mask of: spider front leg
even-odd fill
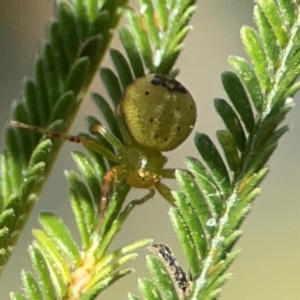
[[[120,167],[117,166],[106,172],[105,176],[104,174],[102,185],[100,197],[99,219],[98,226],[98,231],[101,232],[104,217],[108,201],[108,198],[113,184],[117,182],[117,178],[119,174],[120,176],[121,171]],[[151,198],[155,195],[155,190],[153,187],[149,187],[149,192],[144,196],[142,198],[131,201],[129,204],[131,206],[130,211],[133,206],[140,205],[141,205]]]
[[[17,127],[26,129],[40,133],[45,135],[51,138],[70,141],[71,142],[78,143],[82,144],[88,148],[93,150],[98,153],[104,156],[110,160],[117,163],[119,162],[118,158],[108,149],[101,145],[100,145],[98,141],[84,137],[85,136],[76,135],[76,136],[65,134],[60,132],[56,132],[50,131],[41,127],[35,126],[36,125],[31,125],[16,121],[10,121],[10,123],[13,127]]]
[[[111,169],[107,171],[103,178],[100,196],[99,210],[98,215],[99,216],[98,231],[101,231],[102,224],[105,212],[107,205],[110,192],[114,184],[118,181],[117,178],[121,178],[123,174],[121,167],[116,166]],[[119,154],[125,152],[125,148],[121,141],[113,134],[107,130],[107,128],[102,124],[98,124],[91,127],[90,130],[95,133],[97,132],[103,136],[113,147]],[[118,164],[121,161],[118,159]]]
[[[116,163],[120,163],[119,157],[118,157],[108,149],[100,144],[98,141],[81,136],[80,135],[74,136],[58,132],[53,132],[38,126],[26,124],[21,122],[15,121],[10,121],[11,126],[22,128],[41,133],[51,138],[54,138],[82,144],[86,147],[102,155],[108,159]],[[102,187],[99,206],[99,216],[101,221],[104,215],[108,197],[109,193],[114,182],[115,182],[118,171],[117,172],[116,166],[106,173],[103,179]],[[124,151],[124,146],[113,134],[108,131],[104,125],[100,124],[92,127],[92,131],[98,132],[119,152]]]
[[[155,185],[155,187],[157,190],[165,200],[166,200],[173,206],[175,206],[175,200],[173,196],[170,188],[166,185],[159,181]]]
[[[157,190],[163,197],[166,200],[173,206],[175,206],[175,200],[172,194],[172,192],[170,188],[166,185],[160,181],[155,184],[155,187]],[[176,169],[165,169],[163,170],[162,171],[162,176],[163,178],[172,179],[176,179],[175,173],[176,171]],[[188,173],[192,176],[193,176],[189,171],[185,170],[182,170]]]

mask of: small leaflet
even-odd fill
[[[167,245],[163,244],[154,244],[151,246],[147,248],[154,253],[160,258],[167,269],[173,280],[176,284],[179,291],[184,295],[188,295],[189,291],[190,283],[184,271],[180,266],[177,260],[171,250]]]

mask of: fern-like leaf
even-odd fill
[[[30,254],[35,274],[23,271],[22,278],[25,294],[15,293],[10,294],[12,299],[23,297],[27,299],[84,299],[88,300],[95,299],[98,294],[119,279],[134,270],[123,265],[134,259],[137,255],[134,251],[149,244],[151,240],[145,239],[108,252],[107,249],[116,234],[121,228],[126,216],[120,217],[122,204],[128,191],[128,186],[119,187],[111,200],[107,213],[107,218],[110,223],[100,236],[98,230],[98,205],[101,179],[106,169],[101,157],[93,152],[89,157],[79,152],[74,152],[73,157],[80,171],[80,175],[74,172],[67,172],[67,176],[71,185],[71,203],[81,239],[81,246],[74,242],[74,237],[61,219],[52,213],[43,213],[40,217],[40,223],[44,229],[33,231],[35,242],[30,248]],[[131,204],[124,209],[123,216],[135,206]]]
[[[31,286],[23,279],[24,293],[12,293],[12,299],[27,297],[34,287],[39,291],[40,299],[62,299],[66,298],[79,299],[94,299],[102,291],[118,279],[133,271],[132,268],[123,265],[136,257],[135,249],[148,245],[151,241],[147,239],[133,243],[116,250],[107,250],[129,214],[135,206],[141,204],[139,199],[130,201],[124,208],[123,206],[129,187],[123,183],[118,183],[115,188],[105,212],[105,217],[101,225],[101,232],[99,232],[98,210],[102,179],[108,168],[115,164],[115,159],[110,159],[109,154],[107,160],[97,153],[87,148],[88,155],[78,152],[73,152],[73,158],[81,173],[71,172],[65,172],[70,184],[71,204],[76,221],[81,240],[81,246],[75,243],[71,232],[60,218],[51,213],[44,213],[39,217],[43,230],[34,230],[35,241],[30,250],[31,257],[36,275],[25,272],[26,278],[30,278]],[[154,41],[150,34],[148,53],[123,41],[127,57],[117,50],[111,49],[110,54],[115,70],[104,68],[100,69],[100,75],[108,92],[110,99],[106,99],[100,95],[93,94],[94,100],[104,120],[113,134],[122,139],[114,112],[121,99],[123,91],[132,81],[136,76],[137,67],[136,62],[131,60],[132,56],[138,53],[142,66],[140,75],[144,75],[148,66],[146,62],[147,58],[153,61],[158,49],[162,49],[172,42],[177,48],[173,53],[172,59],[166,55],[156,67],[148,70],[169,74],[182,47],[182,41],[189,29],[188,23],[195,7],[193,2],[179,1],[181,11],[177,12],[174,2],[168,9],[174,12],[174,18],[180,20],[180,26],[171,32],[171,27],[157,27],[164,35]],[[82,15],[78,20],[82,26],[79,32],[80,36],[86,36],[87,32],[94,32],[96,24],[106,25],[105,20],[112,26],[118,18],[112,21],[107,11],[117,8],[113,1],[106,1],[101,8],[99,15],[95,15],[89,6],[92,2],[85,7],[86,14],[95,21],[87,31],[88,23]],[[73,97],[77,101],[77,93],[82,94],[82,89],[76,90],[79,74],[83,79],[91,67],[96,68],[95,62],[82,55],[81,59],[73,68],[73,75],[68,75],[68,85],[72,91],[64,97]],[[145,17],[149,20],[158,14],[162,8],[161,3],[159,1],[142,15],[138,12],[129,9],[129,19],[134,15],[139,22]],[[32,165],[37,167],[43,158],[40,154],[45,152],[37,151],[32,160]],[[97,133],[94,138],[112,152],[115,150]],[[60,120],[54,119],[49,129],[58,131],[64,123]],[[137,28],[131,22],[126,28],[126,32],[133,36]],[[81,53],[89,52],[95,41],[91,39],[90,44],[85,44]],[[89,115],[88,119],[89,125],[100,124],[99,120]],[[74,1],[74,10],[79,13],[83,10],[79,1]],[[63,100],[60,106],[55,110],[59,114],[67,101]],[[166,24],[170,14],[164,14],[161,21]],[[71,26],[72,20],[67,19],[64,26]],[[47,147],[50,140],[45,140],[42,149]],[[185,13],[185,7],[192,7],[193,9]],[[152,28],[148,28],[149,32],[155,33]],[[142,28],[143,23],[139,23],[138,28]],[[170,280],[169,284],[175,289],[174,285]],[[176,44],[172,39],[177,36]],[[185,28],[186,34],[180,33]],[[125,29],[121,28],[121,36]],[[116,1],[121,5],[122,1]],[[47,277],[48,283],[44,282]]]
[[[74,119],[112,36],[112,29],[116,27],[126,0],[111,1],[93,0],[85,1],[76,0],[72,1],[58,1],[56,7],[56,19],[50,26],[48,32],[49,38],[36,62],[34,79],[26,81],[24,85],[24,100],[14,105],[12,111],[12,118],[25,123],[60,131],[67,131]],[[34,132],[9,127],[6,132],[6,149],[1,155],[0,174],[1,188],[0,192],[1,206],[0,227],[3,231],[0,240],[0,257],[1,265],[4,266],[9,257],[18,235],[27,219],[41,189],[45,179],[50,170],[61,143],[57,141],[40,140],[38,135]]]
[[[140,0],[141,9],[137,11],[132,10],[128,11],[129,23],[132,29],[128,31],[128,27],[123,27],[120,32],[121,39],[131,64],[135,77],[139,77],[144,74],[143,65],[148,69],[150,73],[154,73],[169,74],[172,70],[174,64],[183,48],[183,41],[191,29],[189,22],[196,9],[196,0],[163,1],[157,0],[153,1],[147,0]]]
[[[244,25],[240,34],[250,61],[240,57],[232,56],[229,60],[234,72],[230,71],[222,73],[222,83],[229,99],[215,99],[215,106],[227,129],[216,131],[222,153],[206,134],[196,133],[195,144],[202,159],[188,158],[186,162],[191,174],[181,171],[175,172],[181,191],[173,193],[178,207],[171,209],[170,215],[173,226],[187,259],[191,278],[189,294],[179,293],[167,299],[218,299],[222,286],[230,276],[225,272],[240,252],[231,250],[241,235],[240,226],[247,215],[254,200],[260,192],[260,184],[268,172],[267,163],[278,144],[279,140],[289,127],[279,125],[294,105],[292,97],[299,88],[300,28],[300,11],[298,2],[289,0],[258,0],[254,10],[254,17],[258,30]],[[154,280],[140,280],[140,288],[144,299],[166,299],[165,290],[168,285],[161,276],[155,273],[156,268],[149,265]],[[139,299],[135,296],[130,295],[130,299]]]

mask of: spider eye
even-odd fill
[[[136,80],[125,90],[121,103],[121,109],[127,128],[131,135],[139,144],[161,151],[169,151],[174,149],[180,145],[190,134],[194,126],[196,119],[196,106],[193,98],[187,89],[178,81],[164,75],[156,74],[149,74]]]

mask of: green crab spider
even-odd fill
[[[74,136],[52,131],[39,127],[22,123],[17,121],[10,121],[11,125],[35,131],[50,137],[83,144],[84,146],[97,152],[117,164],[104,175],[101,189],[99,211],[99,222],[103,219],[109,196],[113,184],[125,180],[129,186],[148,189],[148,193],[140,199],[138,203],[143,203],[154,196],[156,190],[173,206],[175,201],[168,186],[161,182],[161,178],[175,178],[175,169],[164,169],[167,159],[162,153],[176,148],[190,135],[196,120],[196,106],[192,96],[185,87],[176,80],[161,74],[150,74],[137,79],[125,89],[120,103],[115,110],[116,119],[124,142],[122,142],[101,123],[92,127],[91,131],[100,133],[116,151],[117,155],[97,141],[80,135]]]

